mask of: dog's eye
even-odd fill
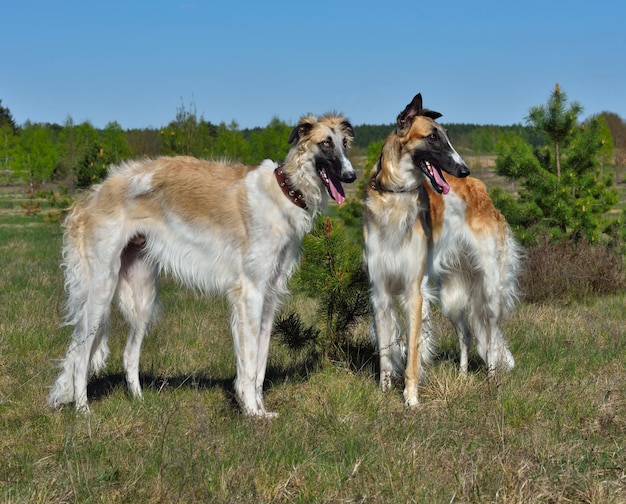
[[[332,146],[330,139],[325,139],[327,140],[323,140],[321,143],[324,147],[329,148]]]
[[[437,137],[436,133],[432,133],[428,136],[430,140],[436,140],[437,138]]]

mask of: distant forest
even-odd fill
[[[459,152],[470,152],[476,155],[494,154],[497,143],[504,137],[511,135],[519,136],[524,140],[534,146],[542,145],[546,140],[532,128],[520,124],[509,126],[466,124],[451,124],[441,123],[447,130],[450,139]],[[387,125],[363,125],[355,127],[356,140],[354,145],[364,148],[373,143],[383,141],[396,125],[389,124]]]
[[[108,166],[132,158],[165,155],[191,155],[204,158],[227,159],[253,165],[267,158],[282,162],[288,150],[287,139],[293,127],[277,118],[272,119],[267,126],[242,130],[236,122],[214,124],[197,115],[194,108],[179,107],[175,119],[165,127],[125,130],[116,122],[111,122],[103,129],[94,128],[88,121],[76,125],[70,117],[63,125],[27,122],[21,126],[16,124],[9,109],[3,106],[0,99],[0,185],[23,183],[27,181],[55,182],[72,186],[85,187],[99,180],[105,175]],[[508,126],[442,123],[447,130],[452,143],[461,155],[470,156],[495,155],[498,143],[511,137],[517,137],[535,147],[546,144],[546,139],[533,128],[519,124]],[[369,148],[377,148],[394,128],[394,124],[377,125],[355,125],[356,140],[351,153],[355,160],[364,159]],[[615,165],[626,165],[626,123],[615,113],[602,113],[613,139],[615,150]]]
[[[532,127],[519,124],[505,126],[497,125],[486,125],[459,123],[441,123],[446,129],[450,139],[459,152],[466,155],[495,155],[497,143],[510,136],[517,136],[534,147],[546,144],[546,138],[539,132]],[[155,154],[162,152],[162,140],[160,130],[150,129],[128,130],[126,134],[129,143],[136,153]],[[355,135],[354,149],[361,150],[366,150],[371,144],[383,142],[396,126],[392,123],[376,125],[354,125]],[[602,114],[613,137],[616,150],[626,151],[626,122],[615,113],[604,113]],[[248,142],[264,130],[284,123],[278,119],[274,119],[264,128],[258,127],[250,129],[242,129],[240,133],[243,140]],[[219,129],[224,129],[224,124],[216,126],[206,122],[207,127],[216,135]],[[626,164],[626,156],[622,155],[618,164]],[[232,128],[232,124],[227,127]]]

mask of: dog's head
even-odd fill
[[[289,143],[307,157],[315,167],[318,176],[331,198],[341,205],[345,199],[345,193],[341,183],[352,183],[356,178],[356,173],[347,156],[347,152],[354,139],[354,130],[348,120],[338,114],[329,114],[319,117],[310,115],[302,118],[289,136]]]
[[[450,188],[443,175],[442,170],[455,177],[460,178],[468,176],[470,172],[466,164],[451,144],[444,128],[434,120],[442,116],[440,113],[422,108],[422,94],[417,94],[409,105],[398,115],[395,135],[401,147],[401,158],[404,160],[408,158],[415,168],[420,169],[428,179],[436,192],[447,194]]]

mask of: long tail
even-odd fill
[[[62,326],[74,326],[78,323],[86,301],[89,287],[88,280],[91,276],[91,270],[86,249],[87,231],[89,225],[87,209],[100,187],[96,186],[92,192],[84,198],[77,201],[72,207],[65,220],[62,251],[62,261],[61,266],[64,271],[64,287],[67,295]]]
[[[85,313],[92,270],[87,249],[89,221],[87,210],[94,196],[99,191],[99,186],[95,186],[93,190],[84,198],[78,200],[69,211],[64,223],[65,232],[63,236],[62,259],[61,265],[64,271],[64,285],[67,295],[62,326],[74,326],[70,343],[65,356],[61,364],[61,371],[50,391],[48,399],[49,404],[55,407],[75,400],[74,381],[74,368],[76,359],[80,353],[85,342]],[[97,336],[91,359],[91,366],[92,372],[97,372],[104,366],[108,353],[107,339]],[[101,334],[106,333],[107,327],[102,327],[97,330]]]
[[[520,295],[519,288],[519,279],[522,269],[522,262],[524,255],[524,250],[516,241],[511,230],[507,224],[506,234],[502,253],[498,255],[502,259],[500,265],[502,282],[501,299],[502,314],[504,318],[514,310],[518,303]]]
[[[71,345],[68,353],[72,351],[72,346],[80,345],[85,337],[85,329],[79,326],[84,323],[89,289],[93,275],[92,266],[89,255],[93,253],[88,244],[93,241],[90,234],[91,230],[90,212],[89,208],[101,189],[101,185],[95,185],[86,198],[78,201],[71,210],[64,224],[65,229],[62,253],[62,264],[65,276],[64,286],[67,293],[63,326],[74,326]],[[98,331],[90,360],[92,374],[96,374],[104,367],[109,353],[108,344],[108,321],[106,318]]]

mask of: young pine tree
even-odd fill
[[[308,341],[325,362],[335,357],[340,357],[346,344],[350,329],[364,316],[369,313],[369,284],[361,262],[361,247],[348,238],[346,229],[342,224],[327,217],[319,217],[316,221],[313,231],[304,238],[302,263],[299,271],[295,278],[297,289],[318,301],[318,327],[307,327],[294,312],[278,321],[276,330],[288,346],[296,349],[305,347]]]
[[[613,174],[602,168],[601,161],[605,159],[610,137],[602,116],[593,116],[583,123],[577,122],[583,108],[575,102],[567,108],[567,96],[557,85],[546,106],[532,107],[527,118],[528,123],[544,134],[547,141],[545,146],[534,149],[518,137],[509,137],[498,144],[497,173],[518,179],[522,185],[517,200],[500,189],[492,190],[492,197],[524,244],[531,245],[541,236],[547,233],[553,238],[570,238],[576,241],[584,239],[595,243],[603,231],[604,222],[603,215],[617,203],[617,193],[613,185]]]

